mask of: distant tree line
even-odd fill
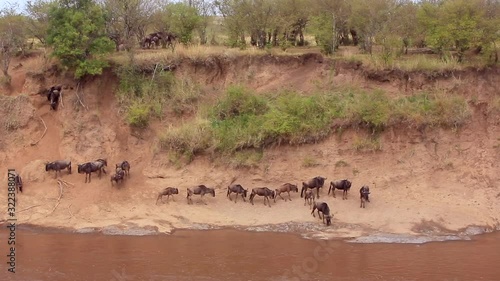
[[[500,0],[424,0],[420,1],[404,0],[192,0],[177,2],[163,0],[30,0],[24,14],[11,7],[0,11],[0,40],[2,71],[8,77],[8,65],[12,56],[27,49],[35,40],[53,48],[53,53],[67,68],[74,68],[77,77],[100,73],[105,64],[101,57],[121,45],[132,51],[150,31],[167,31],[175,33],[183,44],[224,44],[231,47],[245,48],[251,45],[261,48],[279,47],[285,50],[292,46],[305,46],[312,43],[305,38],[312,38],[325,54],[333,54],[340,46],[355,45],[365,52],[372,53],[374,44],[381,45],[383,49],[405,53],[411,47],[429,47],[445,58],[453,51],[458,61],[462,61],[466,51],[472,50],[485,55],[493,62],[498,62],[498,46],[500,38]],[[224,36],[215,36],[214,28]]]

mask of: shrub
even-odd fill
[[[203,153],[207,149],[211,147],[213,138],[212,130],[208,121],[201,119],[197,119],[194,124],[188,123],[176,128],[169,128],[160,138],[160,148],[164,150],[170,150],[180,154],[189,156],[190,158],[195,155]]]
[[[127,120],[130,125],[141,128],[144,128],[148,126],[150,115],[150,106],[146,104],[139,102],[134,102],[133,104],[129,106],[127,116]]]

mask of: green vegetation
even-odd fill
[[[101,7],[91,0],[65,0],[58,2],[58,6],[52,6],[49,12],[49,23],[47,33],[47,42],[53,49],[53,55],[59,59],[64,66],[75,70],[75,77],[80,78],[86,75],[94,75],[102,73],[103,68],[107,66],[107,62],[103,56],[113,50],[114,46],[112,42],[105,33],[105,19],[103,11]]]
[[[171,72],[159,70],[151,77],[146,76],[134,66],[127,65],[116,68],[116,72],[120,81],[118,93],[118,99],[123,108],[125,108],[128,123],[133,126],[141,128],[147,127],[151,117],[164,118],[167,109],[178,115],[191,112],[195,110],[197,101],[201,94],[199,87],[195,84],[189,81],[176,79]]]
[[[433,127],[437,126],[454,127],[463,125],[471,117],[465,98],[435,94],[423,93],[407,97],[391,98],[381,91],[367,92],[354,89],[345,89],[332,92],[325,92],[307,96],[292,92],[284,92],[277,95],[259,95],[239,86],[232,86],[221,99],[194,122],[189,122],[177,127],[168,129],[160,139],[161,148],[175,151],[181,154],[192,156],[208,152],[216,152],[227,155],[246,149],[258,149],[276,145],[287,144],[294,145],[317,142],[325,138],[333,132],[332,124],[334,120],[340,119],[350,126],[363,126],[377,132],[391,126],[403,124],[412,127]],[[376,151],[382,148],[379,138],[372,139],[359,139],[354,146],[358,151]],[[311,164],[305,159],[305,165]]]

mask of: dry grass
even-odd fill
[[[167,65],[184,59],[188,59],[192,61],[204,61],[211,57],[222,57],[230,59],[234,59],[240,56],[260,56],[270,54],[279,56],[296,55],[291,53],[282,51],[278,48],[266,49],[259,49],[254,47],[250,47],[243,50],[222,46],[200,45],[186,46],[178,44],[173,52],[169,49],[161,49],[163,48],[147,50],[136,49],[134,55],[134,62],[138,65],[154,65],[158,63]],[[109,60],[118,65],[126,65],[129,61],[129,55],[125,52],[117,52],[110,55]]]

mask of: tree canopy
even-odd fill
[[[114,45],[105,32],[105,20],[103,9],[91,0],[59,0],[56,6],[52,7],[49,12],[49,21],[47,43],[53,47],[53,55],[60,59],[62,65],[75,70],[75,77],[80,78],[87,74],[93,75],[102,73],[103,68],[107,66],[107,62],[103,59],[102,55],[108,53],[114,49]]]

